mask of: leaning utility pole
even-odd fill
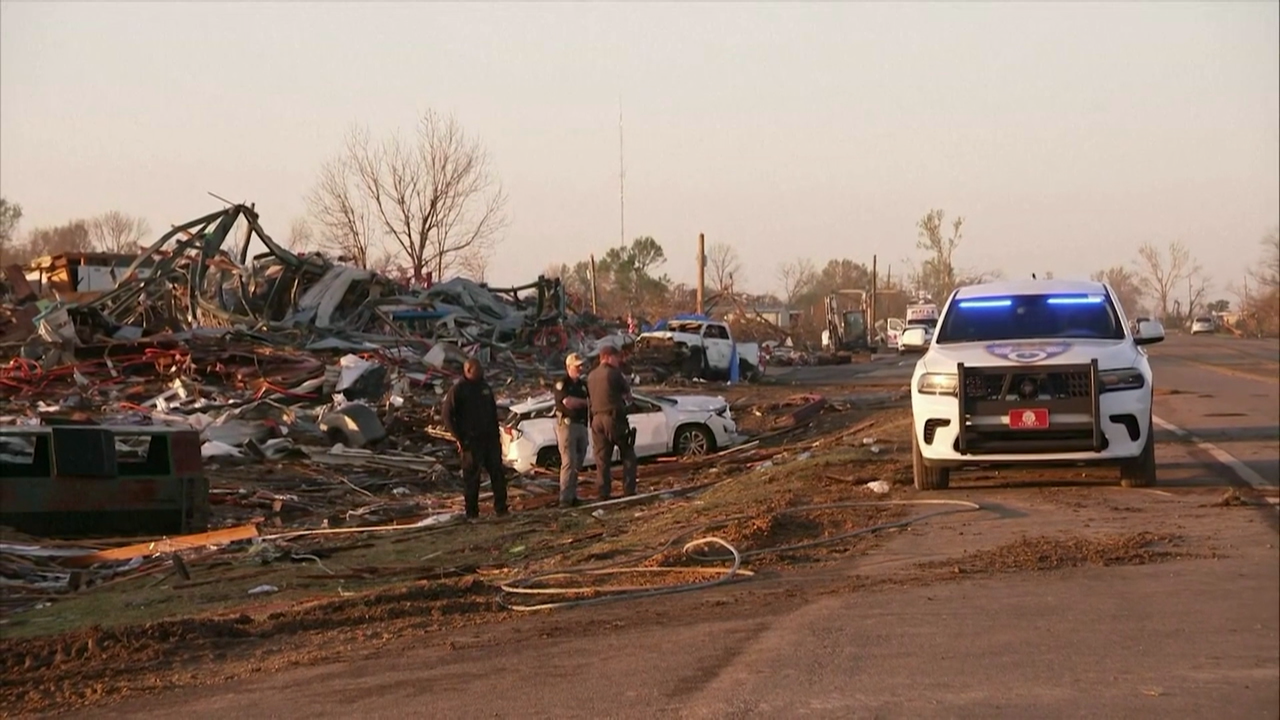
[[[623,120],[621,99],[619,96],[619,175],[620,197],[620,247],[625,247],[626,243],[625,236],[625,170],[623,136]]]
[[[590,254],[589,270],[590,294],[591,307],[593,315],[598,315],[598,301],[596,273],[596,262],[593,254]]]
[[[706,260],[705,255],[705,236],[701,232],[698,237],[697,256],[696,260],[697,270],[697,282],[696,301],[697,313],[700,315],[704,314],[705,269]]]
[[[868,313],[867,327],[869,340],[875,335],[876,329],[876,306],[878,283],[877,256],[873,255],[870,299]]]

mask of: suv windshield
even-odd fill
[[[1060,338],[1123,340],[1125,331],[1109,298],[1103,294],[1077,295],[1018,295],[960,299],[953,302],[946,313],[934,342],[941,344],[954,343]]]

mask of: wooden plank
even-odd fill
[[[257,527],[253,525],[245,525],[210,532],[181,536],[105,550],[90,554],[67,558],[61,564],[68,567],[87,567],[100,562],[125,561],[135,558],[176,552],[183,550],[203,547],[224,545],[237,541],[258,537]]]

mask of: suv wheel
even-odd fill
[[[940,490],[949,488],[950,468],[933,468],[925,465],[920,448],[917,433],[913,423],[910,431],[912,435],[912,449],[914,484],[918,490]]]
[[[1121,486],[1130,488],[1155,486],[1157,475],[1156,461],[1154,451],[1154,425],[1149,423],[1148,437],[1141,454],[1136,458],[1121,465]]]

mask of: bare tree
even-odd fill
[[[65,253],[89,252],[93,249],[90,241],[89,224],[86,220],[75,220],[59,226],[36,228],[30,231],[23,250],[25,255],[23,261],[46,256],[53,256]]]
[[[960,284],[954,262],[954,254],[962,237],[961,231],[964,221],[964,217],[957,217],[951,223],[951,233],[949,237],[944,235],[945,212],[934,208],[917,223],[918,235],[917,248],[928,253],[919,270],[919,279],[924,288],[937,302],[945,299]]]
[[[312,197],[313,212],[337,239],[359,250],[367,262],[369,249],[382,243],[398,248],[415,280],[421,280],[429,270],[439,278],[450,272],[475,270],[484,264],[505,224],[506,197],[491,170],[488,155],[479,141],[467,135],[455,119],[428,111],[421,119],[411,142],[396,134],[382,143],[374,143],[367,130],[352,130],[342,154],[326,165]]]
[[[1280,288],[1280,227],[1271,232],[1260,241],[1264,249],[1264,254],[1262,260],[1252,273],[1254,280],[1261,289],[1275,290]]]
[[[22,216],[22,209],[20,205],[11,202],[0,196],[0,256],[7,260],[11,250],[17,249],[16,230]]]
[[[706,260],[706,265],[712,289],[718,292],[722,292],[742,279],[742,264],[735,248],[727,243],[714,243],[707,249]]]
[[[1186,280],[1187,286],[1186,290],[1187,296],[1186,317],[1193,317],[1199,309],[1204,307],[1208,297],[1210,278],[1198,270],[1189,275]]]
[[[1093,273],[1091,277],[1095,281],[1104,282],[1110,286],[1127,318],[1134,318],[1139,315],[1143,292],[1138,276],[1131,270],[1123,266],[1113,266],[1113,267]]]
[[[322,165],[319,178],[308,198],[308,204],[314,219],[320,229],[319,236],[314,240],[317,247],[337,254],[348,262],[363,268],[368,268],[377,242],[378,232],[368,198],[363,194],[357,181],[357,168],[351,157],[367,147],[367,133],[353,130],[348,137],[345,152]]]
[[[87,224],[90,243],[94,248],[103,252],[125,254],[135,254],[140,252],[140,243],[150,234],[150,226],[145,219],[128,215],[117,211],[110,211],[91,218]]]
[[[457,267],[462,274],[478,283],[487,282],[487,274],[489,263],[489,257],[487,253],[472,251],[462,255],[457,262]]]
[[[305,217],[297,217],[291,223],[287,242],[287,246],[296,253],[306,253],[320,249],[315,229],[311,222]]]
[[[1145,243],[1139,249],[1136,264],[1139,283],[1145,294],[1155,302],[1155,311],[1159,313],[1161,318],[1167,317],[1170,311],[1170,302],[1182,282],[1198,271],[1192,260],[1188,249],[1179,241],[1172,241],[1168,248],[1167,256],[1151,243]]]
[[[802,258],[794,261],[781,264],[776,274],[781,285],[784,298],[790,304],[807,291],[817,282],[818,274],[812,261],[806,258]]]

